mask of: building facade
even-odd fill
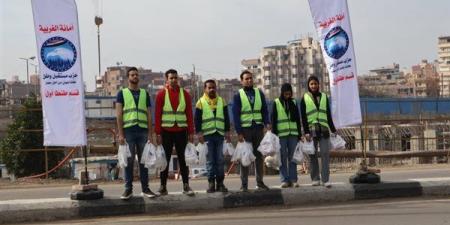
[[[419,64],[413,65],[408,72],[401,72],[399,64],[395,63],[391,65],[370,70],[370,74],[367,76],[360,76],[358,80],[361,97],[435,97],[439,96],[439,75],[438,77],[436,62],[430,63],[426,60],[422,60]]]
[[[231,103],[233,99],[233,96],[238,92],[242,85],[241,86],[240,79],[235,78],[237,79],[224,79],[216,80],[217,86],[217,93],[223,98],[224,98],[227,103]]]
[[[411,66],[411,73],[406,75],[406,78],[410,84],[411,83],[414,89],[414,96],[419,97],[435,97],[439,96],[439,78],[436,63],[430,63],[426,60],[422,60],[421,63]]]
[[[255,75],[255,85],[263,91],[267,98],[274,99],[280,95],[280,88],[283,83],[290,83],[293,88],[293,94],[295,98],[301,98],[303,94],[307,90],[307,86],[306,82],[309,76],[313,75],[318,77],[321,82],[321,90],[325,92],[329,92],[329,83],[328,74],[321,50],[320,43],[311,37],[290,41],[285,45],[280,45],[265,47],[261,53],[259,59],[242,60],[243,69],[250,69]]]
[[[440,95],[443,96],[450,96],[450,36],[444,36],[438,38],[438,58],[439,66],[440,86]]]
[[[399,64],[394,63],[394,64],[383,67],[381,67],[370,70],[370,74],[366,76],[360,76],[358,81],[360,92],[361,97],[403,97],[414,96],[414,88],[412,84],[408,82],[403,72],[401,72]]]
[[[127,86],[127,70],[132,67],[128,66],[113,66],[107,68],[107,70],[103,76],[96,78],[96,91],[99,95],[108,96],[113,96],[117,95],[118,91],[122,88]],[[139,83],[140,88],[143,88],[150,91],[153,87],[153,80],[164,79],[164,72],[154,72],[150,69],[138,68],[140,82]]]

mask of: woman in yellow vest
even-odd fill
[[[310,174],[313,186],[317,186],[321,184],[320,181],[326,187],[331,187],[331,183],[329,180],[329,172],[330,174],[329,165],[330,135],[335,135],[336,130],[331,115],[328,97],[319,91],[319,79],[315,76],[310,76],[307,83],[308,87],[308,92],[304,94],[300,105],[303,127],[306,141],[314,141],[315,150],[315,154],[310,155]],[[320,175],[319,174],[319,166],[318,159],[319,153],[321,158],[322,168]],[[318,151],[318,145],[320,148],[320,153]]]
[[[299,187],[297,173],[297,164],[292,160],[296,145],[301,138],[301,131],[299,110],[296,100],[292,98],[293,93],[292,90],[292,86],[288,83],[284,83],[281,88],[280,97],[274,100],[272,111],[272,132],[280,138],[281,150],[280,148],[281,163],[280,170],[281,188],[295,187]]]

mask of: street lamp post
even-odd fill
[[[37,67],[38,65],[33,63],[29,63],[33,66],[34,66],[34,72],[38,79],[39,80],[39,76],[37,71]],[[35,84],[33,85],[34,87],[34,95],[37,96],[37,86],[39,85]],[[37,82],[40,83],[39,81]]]
[[[32,56],[28,58],[18,58],[26,61],[27,80],[27,84],[26,88],[27,94],[26,93],[27,97],[29,94],[29,86],[30,82],[29,77],[29,62],[27,61],[32,60],[33,60],[37,57],[33,56]]]
[[[96,16],[95,17],[95,23],[97,26],[97,30],[98,46],[98,75],[100,78],[101,74],[101,61],[100,44],[100,26],[103,22],[103,21],[102,17]]]

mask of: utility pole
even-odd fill
[[[195,64],[192,64],[193,68],[192,79],[193,83],[192,88],[193,86],[193,99],[196,100],[197,98],[197,88],[198,90],[197,86],[195,70]]]
[[[26,94],[28,98],[29,95],[29,87],[30,83],[29,74],[29,60],[33,60],[37,57],[33,56],[32,57],[24,58],[18,58],[26,61],[27,80],[26,89],[27,93]]]
[[[38,73],[37,72],[37,64],[31,63],[30,63],[33,67],[34,65],[35,71],[34,69],[35,74],[38,78],[38,83],[40,82]],[[37,84],[32,85],[34,86],[34,94],[37,98],[38,95],[37,94]]]
[[[100,42],[100,25],[103,24],[103,20],[102,17],[98,16],[95,16],[95,20],[94,18],[95,23],[97,26],[97,30],[98,48],[98,76],[101,77],[101,59]]]

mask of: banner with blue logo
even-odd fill
[[[323,55],[328,69],[330,82],[331,102],[333,121],[336,127],[339,128],[347,126],[360,124],[362,122],[359,95],[357,77],[355,57],[347,2],[346,0],[309,0],[310,7],[315,27],[319,37]]]
[[[40,72],[39,70],[43,111],[44,141],[44,146],[82,146],[86,145],[86,131],[84,101],[84,87],[82,75],[77,7],[74,0],[31,0],[32,6]]]

